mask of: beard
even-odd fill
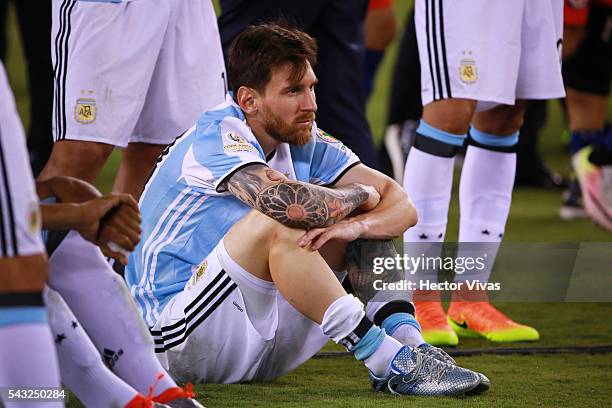
[[[310,120],[314,121],[315,117],[314,113],[305,114],[297,118],[293,124],[285,122],[281,117],[265,107],[262,111],[264,114],[263,126],[266,133],[279,142],[299,146],[307,144],[311,137],[311,127],[305,128],[296,122]]]

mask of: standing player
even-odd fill
[[[214,10],[210,0],[180,1],[153,0],[141,1],[95,1],[53,0],[52,54],[55,79],[55,91],[53,125],[54,147],[49,161],[39,179],[60,175],[72,176],[93,183],[114,147],[125,148],[113,190],[132,194],[137,199],[155,161],[165,146],[186,130],[201,112],[221,102],[226,88],[223,60]]]
[[[489,388],[487,378],[456,366],[447,354],[424,343],[405,292],[391,302],[377,302],[363,293],[373,291],[367,284],[358,285],[367,272],[348,268],[352,283],[367,303],[365,313],[361,302],[344,290],[328,264],[341,271],[345,266],[345,253],[354,253],[365,237],[383,247],[384,241],[400,234],[417,220],[414,209],[399,185],[387,177],[363,165],[347,147],[316,127],[315,76],[312,69],[316,53],[315,41],[305,33],[273,24],[250,27],[235,38],[228,59],[233,91],[225,103],[203,114],[194,127],[169,147],[147,184],[140,203],[143,216],[143,239],[131,255],[125,276],[152,331],[159,355],[175,378],[185,381],[226,383],[274,379],[292,370],[315,354],[330,338],[346,347],[369,368],[375,389],[401,394],[432,395],[452,395]]]
[[[562,0],[477,0],[467,3],[460,0],[416,0],[415,13],[421,68],[423,115],[405,167],[404,187],[414,201],[420,216],[419,224],[404,234],[404,242],[444,242],[452,183],[455,153],[464,143],[468,144],[460,182],[460,242],[499,243],[502,239],[510,207],[516,164],[515,149],[523,116],[524,99],[548,99],[562,97],[564,93],[560,65],[560,50],[562,43]],[[535,329],[515,323],[487,302],[465,302],[456,292],[448,312],[448,320],[459,333],[481,335],[493,341],[537,340],[539,336]],[[454,345],[459,341],[438,301],[416,303],[417,314],[428,340],[438,344]],[[494,263],[495,253],[490,253],[487,274]]]

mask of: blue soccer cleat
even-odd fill
[[[463,395],[477,388],[481,382],[481,378],[479,374],[464,368],[438,360],[431,355],[431,350],[427,353],[404,345],[396,355],[391,364],[392,373],[385,378],[377,378],[370,372],[373,388],[378,391],[387,391],[394,394],[422,396],[452,396]]]

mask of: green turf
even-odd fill
[[[483,356],[458,358],[460,364],[485,372],[493,381],[491,392],[479,397],[459,399],[441,398],[432,399],[416,398],[403,399],[369,392],[365,369],[350,357],[311,360],[294,372],[272,383],[240,385],[208,385],[196,387],[207,407],[390,407],[403,406],[436,407],[458,406],[483,407],[564,406],[601,407],[610,405],[612,377],[612,355],[567,355],[539,356]],[[541,341],[531,344],[518,344],[512,346],[556,346],[612,344],[612,327],[609,318],[612,314],[612,305],[576,303],[566,304],[522,304],[512,303],[499,306],[517,321],[532,325],[540,331]],[[584,220],[565,222],[558,219],[557,212],[561,200],[559,192],[528,189],[519,189],[514,192],[513,203],[505,238],[509,241],[550,242],[576,241],[611,241],[612,235]],[[378,74],[373,95],[368,105],[368,117],[375,137],[379,142],[385,127],[390,74],[397,47],[396,41],[389,50]],[[567,175],[569,160],[560,137],[563,127],[558,102],[551,102],[549,118],[542,135],[540,146],[548,166]],[[10,47],[6,65],[17,100],[19,112],[27,126],[29,119],[26,78],[22,54],[11,8],[9,28]],[[104,191],[109,191],[121,154],[116,151],[96,183]],[[449,217],[448,238],[457,237],[458,207],[456,183]],[[481,339],[462,339],[458,348],[501,347]],[[404,16],[411,1],[397,1],[398,15]],[[337,345],[329,344],[324,350],[341,350]],[[81,406],[73,397],[68,407]]]
[[[484,356],[457,359],[459,364],[488,373],[493,379],[491,391],[481,396],[465,398],[439,398],[401,397],[371,392],[364,368],[350,357],[331,359],[311,360],[294,372],[275,382],[237,385],[208,385],[197,388],[203,395],[202,400],[207,407],[343,407],[351,408],[362,407],[394,407],[403,406],[426,407],[488,407],[496,406],[509,407],[543,406],[550,407],[572,406],[589,407],[608,406],[610,396],[609,389],[612,373],[609,368],[612,361],[612,355],[574,356],[563,355],[534,358],[523,356]]]

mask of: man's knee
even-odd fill
[[[288,227],[266,215],[256,210],[252,210],[242,219],[248,227],[250,234],[258,240],[264,240],[272,245],[294,241],[296,246],[298,245],[298,241],[305,232],[302,230]]]
[[[517,104],[513,106],[507,105],[501,105],[489,110],[477,113],[474,117],[473,123],[475,128],[481,131],[489,134],[503,136],[511,135],[520,129],[523,123],[525,108],[525,104],[517,100]]]
[[[76,177],[93,183],[115,146],[103,143],[68,140],[63,140],[55,143],[49,160],[38,178],[40,180],[44,180],[55,176],[62,175]]]
[[[467,133],[468,128],[476,107],[476,101],[467,99],[453,99],[455,98],[435,101],[425,106],[423,110],[423,120],[431,126],[448,133],[459,135]]]

